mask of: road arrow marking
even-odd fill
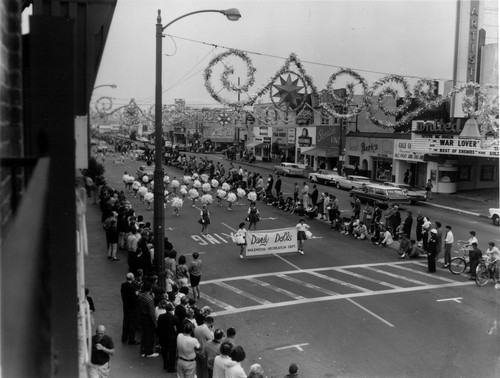
[[[274,349],[277,350],[282,350],[291,348],[295,348],[300,351],[303,351],[302,345],[303,346],[309,345],[309,343],[303,343],[301,344],[297,344],[283,347],[277,348]]]
[[[457,298],[449,298],[437,300],[437,302],[452,301],[454,301],[458,303],[463,303],[460,301],[464,298],[460,297],[455,297]]]

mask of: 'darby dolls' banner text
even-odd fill
[[[246,249],[246,257],[258,256],[283,253],[298,252],[297,233],[296,228],[283,228],[281,229],[254,231],[247,232],[246,237],[247,246]]]

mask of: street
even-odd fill
[[[249,201],[244,199],[229,212],[226,202],[221,208],[215,202],[210,206],[211,220],[207,235],[202,235],[197,221],[201,207],[199,201],[191,208],[191,201],[186,200],[177,218],[169,205],[165,211],[165,233],[179,255],[184,254],[190,259],[192,252],[198,251],[203,262],[200,306],[209,305],[214,312],[216,328],[234,327],[237,331],[237,344],[244,346],[247,356],[243,364],[246,372],[252,363],[259,362],[268,375],[284,376],[291,362],[297,362],[302,377],[432,377],[495,377],[500,370],[500,345],[497,326],[500,309],[498,294],[491,283],[480,289],[464,275],[454,276],[439,263],[436,274],[427,274],[427,260],[399,260],[395,249],[376,246],[367,241],[360,241],[331,230],[328,224],[317,220],[308,221],[314,238],[305,241],[304,256],[296,253],[247,259],[238,259],[239,248],[231,241],[231,236],[246,217]],[[127,271],[126,252],[120,251],[121,262],[111,262],[106,259],[104,233],[100,221],[99,206],[88,204],[89,243],[102,244],[102,249],[91,250],[86,262],[86,283],[96,303],[95,324],[105,323],[115,342],[116,354],[112,361],[112,377],[139,377],[174,376],[163,371],[160,359],[140,359],[137,347],[121,345],[121,302],[119,289]],[[415,214],[420,210],[432,220],[452,225],[455,239],[466,239],[470,230],[475,230],[482,249],[489,240],[499,241],[498,229],[485,219],[455,213],[426,205],[409,206]],[[262,217],[257,226],[260,230],[296,226],[298,217],[259,202],[257,206]],[[126,165],[116,165],[108,158],[105,164],[107,183],[120,191],[123,187],[121,178],[125,170],[133,175],[141,163],[126,161]],[[333,193],[339,198],[340,208],[350,215],[349,193],[335,188],[318,185],[319,190]],[[153,222],[153,212],[127,192],[136,213],[144,215],[145,221]],[[291,193],[295,181],[302,187],[303,178],[285,177],[281,191]],[[256,165],[250,169],[266,178],[271,172]],[[171,167],[165,167],[170,178],[183,176],[180,171]]]

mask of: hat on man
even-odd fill
[[[432,229],[430,232],[433,234],[437,234],[437,230],[436,229]]]

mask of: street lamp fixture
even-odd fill
[[[165,235],[164,226],[164,198],[162,152],[163,147],[162,110],[162,45],[163,31],[169,26],[179,20],[188,16],[200,13],[222,13],[229,21],[237,21],[242,17],[238,9],[232,8],[226,10],[200,10],[191,12],[180,16],[163,26],[161,22],[161,10],[158,10],[156,29],[156,65],[155,88],[155,155],[154,186],[153,190],[154,196],[154,215],[153,219],[154,225],[154,246],[155,266],[159,278],[158,282],[161,289],[166,287],[164,263],[164,239]]]

